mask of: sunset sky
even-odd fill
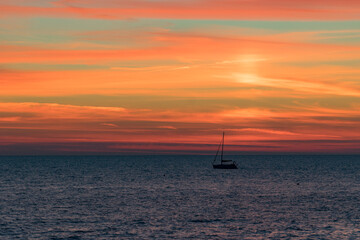
[[[225,149],[228,154],[301,153],[360,154],[360,0],[352,0],[151,0],[0,0],[0,155],[15,154],[159,154],[186,153],[214,154],[221,139],[222,130],[226,132]]]

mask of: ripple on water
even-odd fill
[[[360,199],[360,179],[357,174],[360,169],[360,161],[358,157],[346,156],[243,156],[238,163],[242,165],[238,171],[217,171],[212,168],[208,156],[185,156],[77,157],[47,157],[0,157],[0,238],[9,239],[180,239],[360,239],[360,210],[358,206]]]

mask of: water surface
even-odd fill
[[[0,157],[0,238],[11,239],[190,239],[360,239],[360,156],[233,156],[240,166],[238,170],[214,170],[211,166],[212,156],[78,156],[68,157],[43,156],[39,157]]]

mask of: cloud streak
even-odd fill
[[[317,0],[315,1],[302,1],[298,3],[281,0],[273,1],[269,2],[264,0],[258,1],[240,1],[228,0],[224,1],[216,0],[200,0],[198,1],[125,1],[102,1],[101,3],[93,1],[55,1],[52,7],[46,7],[3,4],[0,7],[3,16],[15,15],[28,16],[38,15],[43,16],[92,18],[113,19],[147,18],[198,19],[235,19],[242,20],[246,19],[255,20],[263,19],[270,20],[293,20],[297,19],[318,20],[326,20],[333,19],[338,20],[359,19],[358,15],[360,4],[356,1],[347,0],[345,5],[343,1],[334,0],[330,1]]]
[[[130,153],[212,153],[222,131],[226,131],[229,150],[234,153],[307,152],[358,153],[360,118],[360,88],[359,1],[319,0],[292,1],[278,0],[271,1],[209,0],[180,1],[124,0],[76,0],[42,1],[2,0],[0,7],[0,154],[15,153],[16,147],[23,153],[102,153],[107,154]]]

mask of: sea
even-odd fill
[[[239,169],[235,170],[212,169],[212,156],[163,155],[157,156],[0,156],[0,239],[174,239],[360,239],[360,156],[348,155],[307,155],[227,156],[237,162]]]

